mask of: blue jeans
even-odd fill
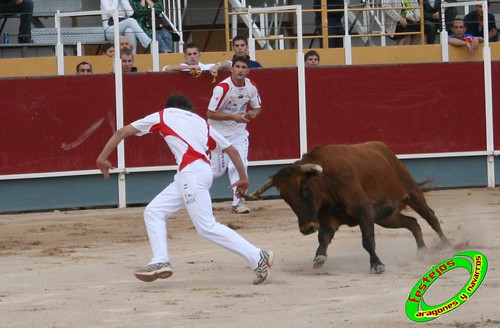
[[[159,52],[162,53],[169,53],[173,52],[173,42],[171,34],[164,28],[161,28],[156,30],[156,37],[158,42],[159,48]],[[151,39],[152,37],[152,31],[150,30],[151,31],[146,31],[146,33]]]
[[[20,13],[19,37],[24,38],[31,38],[31,26],[33,10],[33,0],[25,0],[20,4],[16,4],[14,0],[12,0],[6,3],[0,3],[0,14],[15,14]]]

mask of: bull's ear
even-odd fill
[[[308,174],[313,175],[318,175],[322,173],[322,168],[320,165],[314,164],[304,164],[300,166],[302,171]]]

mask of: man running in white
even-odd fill
[[[248,162],[247,157],[248,157],[249,135],[245,125],[252,119],[256,118],[261,113],[261,100],[257,89],[254,82],[246,77],[249,71],[247,58],[241,56],[233,57],[231,72],[231,76],[222,81],[214,88],[212,97],[208,105],[207,117],[210,125],[226,138],[238,151],[242,160],[246,174]],[[241,176],[236,167],[236,163],[224,153],[221,154],[213,153],[211,163],[215,178],[223,175],[227,169],[231,184],[234,184]],[[250,209],[244,204],[244,199],[238,196],[236,188],[234,188],[232,206],[233,212],[240,214],[245,213],[249,213]],[[250,104],[251,109],[247,109],[247,104]]]
[[[103,173],[105,178],[109,178],[109,169],[113,168],[108,158],[122,140],[133,135],[141,136],[151,132],[159,132],[174,155],[178,166],[178,172],[171,183],[149,203],[144,212],[144,217],[153,257],[149,264],[133,273],[138,279],[148,282],[161,278],[165,279],[172,275],[168,250],[167,235],[167,219],[180,209],[185,207],[198,233],[209,240],[245,258],[258,277],[252,283],[257,284],[265,283],[270,278],[270,271],[274,258],[273,252],[261,250],[257,248],[227,226],[219,224],[213,216],[211,198],[209,192],[213,178],[208,156],[211,151],[222,151],[230,157],[239,173],[240,178],[228,188],[236,187],[240,194],[244,194],[249,186],[248,179],[236,148],[209,126],[205,120],[193,112],[191,101],[186,97],[179,95],[173,95],[168,98],[165,110],[151,114],[120,129],[112,136],[104,147],[96,162],[98,167]]]

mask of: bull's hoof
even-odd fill
[[[321,268],[325,262],[327,258],[327,256],[323,255],[320,255],[316,256],[313,262],[313,268],[316,269]]]
[[[372,266],[370,270],[371,273],[379,274],[384,272],[385,270],[385,265],[383,264],[378,264],[373,266]]]

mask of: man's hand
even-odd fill
[[[114,168],[110,162],[108,161],[110,160],[98,158],[96,162],[97,166],[101,171],[103,174],[105,179],[108,179],[110,176],[109,170]]]
[[[238,197],[243,198],[247,191],[249,186],[249,182],[248,179],[241,179],[241,178],[233,184],[228,187],[228,189],[233,189],[231,188],[236,187],[236,190]]]
[[[247,117],[247,113],[238,113],[233,115],[233,120],[238,123],[248,123],[249,121],[249,119]]]

